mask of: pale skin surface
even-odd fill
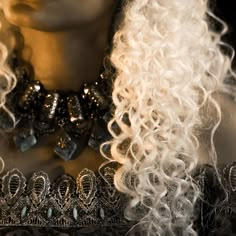
[[[35,79],[40,80],[47,89],[59,89],[64,90],[69,89],[78,90],[83,83],[96,80],[106,52],[108,34],[114,9],[116,4],[116,0],[88,0],[84,1],[72,0],[33,0],[29,1],[23,0],[2,0],[3,13],[9,22],[19,27],[24,39],[24,49],[23,54],[24,58],[34,66]],[[48,172],[51,178],[63,173],[65,168],[65,172],[75,176],[86,167],[93,170],[97,170],[100,165],[104,161],[99,152],[95,151],[88,147],[73,161],[65,162],[59,158],[53,157],[53,149],[58,138],[56,134],[40,141],[36,146],[25,153],[16,150],[13,145],[1,151],[1,156],[4,158],[6,166],[10,169],[16,166],[26,174],[41,169]],[[8,145],[3,145],[3,147],[8,147]]]
[[[8,21],[19,27],[24,38],[25,45],[23,57],[33,65],[35,73],[35,78],[41,81],[47,89],[79,89],[82,84],[87,81],[92,81],[96,79],[103,59],[107,42],[107,36],[111,20],[112,13],[115,6],[115,0],[89,0],[83,1],[71,0],[3,0],[2,5],[4,13]],[[65,171],[75,176],[80,171],[84,168],[89,168],[96,171],[98,167],[104,160],[99,153],[88,148],[85,149],[79,157],[72,161],[66,163],[62,160],[52,157],[53,151],[57,135],[46,138],[24,154],[12,147],[2,150],[1,155],[5,158],[6,165],[9,169],[15,167],[17,161],[17,167],[25,173],[31,173],[40,169],[48,172],[51,178]],[[226,95],[217,95],[216,97],[222,107],[223,112],[221,125],[217,132],[215,140],[219,163],[229,163],[235,160],[236,146],[233,141],[236,140],[236,103]],[[205,141],[200,142],[200,163],[209,163]]]
[[[236,102],[232,98],[232,97],[226,94],[220,93],[216,93],[218,94],[214,94],[214,97],[219,104],[221,108],[222,113],[222,117],[220,125],[215,134],[214,138],[214,142],[216,150],[218,163],[221,164],[228,164],[232,162],[236,161],[236,147],[235,143],[236,137]],[[199,150],[200,156],[199,164],[207,163],[211,163],[208,153],[207,142],[209,143],[209,132],[206,131],[201,141]]]
[[[233,99],[229,96],[225,95],[221,95],[219,101],[219,102],[222,107],[223,115],[222,122],[219,129],[216,134],[215,143],[215,145],[220,148],[217,148],[217,152],[219,156],[219,162],[226,163],[236,161],[236,147],[235,143],[236,137],[236,102],[232,100]]]

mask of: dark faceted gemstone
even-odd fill
[[[20,149],[22,152],[26,151],[31,148],[31,147],[37,143],[37,140],[35,136],[34,131],[33,129],[21,129],[23,130],[19,130],[19,132],[14,136],[14,140],[16,147]]]
[[[52,93],[47,94],[45,98],[44,103],[43,103],[41,112],[40,116],[40,120],[43,121],[49,121],[49,122],[54,119],[56,112],[57,106],[58,108],[59,100],[60,97],[59,93],[55,92],[50,92]]]
[[[60,157],[66,161],[71,160],[76,151],[77,147],[77,145],[68,134],[63,134],[60,138],[55,148],[54,147],[54,152]]]
[[[109,105],[107,99],[108,98],[104,95],[102,93],[99,89],[98,83],[96,82],[95,84],[87,85],[87,83],[84,87],[84,94],[97,108],[102,110],[107,109],[108,109]]]
[[[39,102],[41,102],[43,94],[43,87],[39,81],[33,81],[29,83],[26,89],[22,95],[19,99],[18,104],[19,108],[20,108],[25,111],[28,111],[31,107],[39,105]]]
[[[13,127],[13,122],[8,113],[1,108],[0,109],[0,129],[5,129],[3,130],[9,129]]]
[[[84,121],[85,118],[80,101],[79,102],[79,97],[76,95],[71,95],[67,97],[67,103],[68,111],[70,119],[71,122],[75,124],[80,123],[83,121]]]
[[[63,129],[66,134],[70,136],[70,137],[77,145],[77,147],[76,152],[78,156],[88,144],[89,137],[91,132],[92,122],[90,121],[84,121],[83,123],[79,125],[75,125],[72,123],[70,123],[64,126]]]
[[[107,130],[106,123],[102,120],[99,119],[94,122],[94,125],[91,131],[91,134],[88,143],[89,146],[96,150],[99,150],[100,146],[103,142],[108,141],[110,138],[111,140],[111,135],[109,134]]]

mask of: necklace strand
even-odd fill
[[[78,92],[74,91],[48,90],[37,80],[30,78],[30,73],[26,66],[21,64],[15,52],[9,60],[9,64],[17,77],[17,84],[13,91],[7,95],[6,105],[14,115],[16,119],[16,125],[12,133],[15,146],[23,152],[26,151],[38,143],[38,140],[45,135],[59,133],[59,138],[54,149],[54,153],[65,160],[70,160],[78,156],[85,146],[89,145],[92,149],[98,150],[101,143],[110,139],[111,137],[107,129],[107,124],[111,117],[112,110],[111,87],[111,81],[105,73],[101,73],[98,79],[93,83],[85,83]],[[13,126],[12,120],[2,107],[0,113],[0,128],[7,130]]]

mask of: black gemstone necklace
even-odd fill
[[[9,64],[15,73],[17,80],[17,84],[11,93],[7,95],[6,105],[15,116],[17,123],[13,133],[13,139],[17,148],[24,152],[34,146],[42,136],[55,133],[59,133],[59,138],[54,149],[54,153],[65,160],[71,160],[82,151],[84,147],[88,145],[94,149],[98,150],[101,143],[112,138],[107,130],[107,124],[111,117],[112,109],[111,89],[112,85],[112,81],[105,73],[101,73],[98,79],[93,83],[84,84],[79,92],[73,91],[47,90],[39,81],[30,78],[30,74],[26,67],[20,63],[16,53],[9,59]],[[0,111],[0,128],[5,130],[11,128],[13,124],[9,116],[2,107]]]

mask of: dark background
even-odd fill
[[[210,4],[212,4],[213,10],[217,16],[218,16],[225,21],[228,25],[229,29],[228,28],[228,33],[224,36],[223,40],[230,44],[236,49],[236,9],[235,4],[236,6],[236,0],[212,0],[214,1]],[[236,62],[236,59],[234,59],[234,62]]]

